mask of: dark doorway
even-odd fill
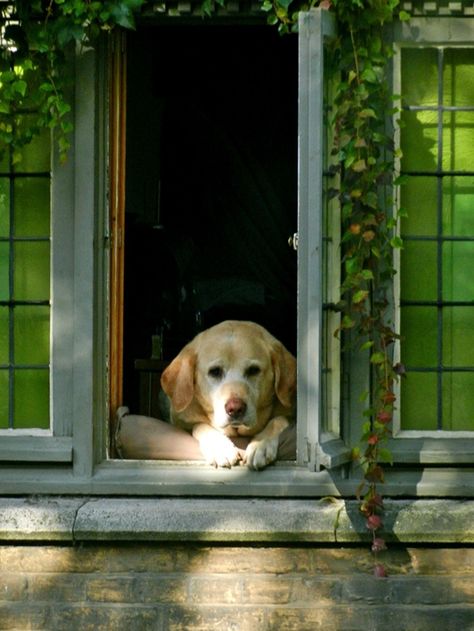
[[[129,37],[127,45],[127,146],[124,343],[124,403],[134,411],[140,410],[138,360],[157,359],[170,360],[196,333],[224,319],[248,319],[261,323],[294,352],[296,344],[296,255],[288,245],[288,238],[296,229],[297,123],[297,37],[281,37],[274,28],[263,26],[198,26],[141,27]]]

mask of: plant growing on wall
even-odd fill
[[[393,365],[392,348],[397,336],[391,321],[390,287],[395,271],[393,267],[393,250],[403,246],[395,229],[401,212],[393,216],[393,191],[399,182],[394,176],[397,155],[391,134],[387,132],[387,120],[397,113],[387,80],[387,63],[392,54],[391,46],[384,41],[382,29],[397,14],[402,19],[409,17],[398,9],[399,0],[314,0],[310,3],[293,0],[261,0],[263,10],[267,12],[269,24],[277,24],[281,33],[295,31],[298,12],[317,6],[335,12],[338,23],[338,37],[333,43],[332,60],[337,84],[332,112],[334,143],[332,151],[333,173],[338,175],[338,186],[330,192],[341,204],[343,227],[342,240],[344,275],[340,308],[342,312],[341,326],[338,333],[368,356],[373,369],[373,382],[370,390],[360,396],[368,402],[361,446],[353,451],[363,470],[363,481],[360,487],[361,509],[372,536],[372,549],[375,554],[386,546],[381,536],[383,502],[379,488],[384,476],[383,464],[391,462],[391,456],[385,445],[390,429],[395,403],[394,385],[404,367]],[[0,41],[0,154],[10,147],[13,163],[21,160],[21,148],[44,128],[54,129],[60,156],[66,158],[72,124],[69,118],[70,106],[67,97],[67,50],[73,46],[90,46],[100,33],[116,27],[134,28],[134,11],[139,10],[145,0],[108,0],[101,2],[90,0],[17,0],[1,8]],[[203,13],[211,13],[210,0],[203,0]],[[377,563],[375,570],[378,575],[384,575],[384,568]]]
[[[383,463],[391,463],[392,457],[385,444],[389,436],[396,398],[393,386],[404,368],[393,365],[393,345],[398,336],[391,320],[391,287],[394,274],[393,251],[403,246],[396,229],[402,210],[394,211],[393,193],[401,179],[395,177],[395,161],[399,154],[393,143],[393,134],[387,131],[387,124],[398,112],[387,79],[387,64],[393,53],[392,48],[383,38],[383,26],[393,19],[399,0],[351,0],[332,0],[331,4],[337,13],[339,32],[335,53],[340,79],[334,105],[335,144],[333,150],[340,179],[340,188],[335,192],[341,204],[343,228],[342,234],[344,277],[342,288],[343,302],[342,330],[349,333],[352,342],[369,355],[373,377],[370,391],[361,394],[361,398],[368,401],[361,440],[364,446],[353,451],[362,468],[365,478],[360,486],[361,508],[372,536],[372,549],[375,555],[385,548],[385,542],[378,534],[383,525],[381,516],[383,504],[379,486],[384,480]],[[383,565],[376,563],[375,575],[385,576]],[[404,19],[410,17],[401,11],[397,17]]]
[[[70,146],[69,136],[72,129],[72,123],[69,117],[71,107],[67,96],[68,74],[65,70],[68,50],[74,45],[88,46],[94,43],[100,33],[118,26],[131,29],[134,25],[134,13],[143,4],[144,0],[106,0],[102,2],[91,0],[18,0],[3,5],[0,11],[0,153],[11,146],[13,162],[21,160],[21,148],[43,129],[48,128],[54,130],[60,155],[64,159]]]
[[[338,25],[338,36],[332,45],[331,58],[336,85],[332,113],[334,144],[332,150],[332,173],[338,175],[338,186],[329,193],[338,199],[342,212],[343,281],[340,307],[342,314],[341,325],[337,334],[368,356],[372,369],[372,383],[368,391],[361,394],[361,400],[367,402],[361,444],[352,451],[363,472],[363,480],[359,488],[360,507],[372,536],[372,550],[375,555],[387,546],[381,536],[383,505],[380,485],[384,480],[383,463],[391,463],[392,457],[386,446],[396,401],[394,386],[404,367],[393,363],[393,345],[398,337],[392,322],[391,286],[394,274],[393,251],[403,246],[396,229],[403,210],[394,211],[393,193],[401,182],[395,175],[395,161],[400,155],[394,144],[390,125],[398,110],[388,84],[387,65],[393,54],[392,46],[383,39],[383,28],[396,14],[399,19],[409,19],[408,14],[398,10],[399,0],[321,0],[313,5],[335,12]],[[281,33],[294,30],[298,10],[310,8],[283,0],[264,0],[263,8],[269,12],[269,23],[278,23]],[[377,576],[385,576],[385,567],[376,561],[374,571]]]

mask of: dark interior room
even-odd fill
[[[296,230],[297,126],[297,36],[280,36],[273,27],[261,26],[202,25],[198,26],[139,27],[127,40],[127,126],[124,351],[124,403],[136,412],[139,408],[139,362],[151,358],[169,362],[196,333],[225,319],[244,319],[259,322],[294,352],[296,344],[296,255],[287,240]]]

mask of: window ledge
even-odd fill
[[[50,541],[68,541],[72,543],[100,541],[182,541],[202,542],[333,543],[340,544],[367,541],[370,537],[356,500],[229,499],[167,499],[52,498],[0,498],[0,540],[5,542]],[[387,500],[384,517],[386,539],[393,542],[417,544],[438,543],[474,543],[474,501],[442,500]]]

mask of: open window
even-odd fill
[[[200,27],[144,26],[127,36],[127,96],[124,325],[124,401],[131,409],[156,416],[157,385],[147,396],[144,387],[153,373],[157,373],[199,332],[225,319],[253,320],[263,325],[290,350],[296,351],[296,254],[288,245],[288,237],[295,231],[297,222],[297,38],[281,38],[273,29],[263,26],[204,25]]]
[[[350,456],[340,437],[339,406],[339,351],[334,335],[337,316],[324,306],[335,301],[339,286],[339,213],[325,199],[322,188],[328,188],[326,123],[323,103],[328,84],[325,80],[324,42],[335,33],[331,14],[319,11],[302,15],[299,36],[280,37],[276,30],[263,25],[142,25],[126,39],[126,60],[120,76],[114,76],[115,83],[124,82],[127,136],[117,140],[126,146],[123,211],[114,228],[124,236],[123,269],[123,355],[117,348],[111,370],[123,375],[123,388],[113,389],[112,412],[123,403],[135,412],[162,419],[159,381],[162,370],[195,334],[227,318],[259,322],[298,356],[298,463],[317,470],[346,462]],[[121,272],[112,275],[112,308],[120,310]],[[292,248],[287,243],[297,229]]]
[[[334,33],[330,13],[317,11],[301,15],[300,34],[284,38],[258,20],[216,24],[141,24],[135,35],[118,34],[96,50],[78,50],[72,70],[75,79],[73,147],[66,165],[60,166],[55,156],[44,171],[35,157],[34,187],[44,181],[45,196],[32,196],[40,203],[50,235],[31,223],[22,235],[14,233],[18,201],[31,199],[14,187],[31,173],[1,172],[4,192],[15,192],[7,206],[9,219],[1,224],[2,271],[20,251],[19,237],[32,246],[50,247],[50,260],[30,265],[36,275],[44,268],[44,295],[24,298],[45,304],[16,304],[10,292],[15,267],[2,277],[1,332],[15,347],[0,359],[4,383],[17,371],[33,369],[48,377],[40,395],[45,402],[39,428],[33,414],[28,425],[9,427],[15,420],[2,419],[2,473],[0,485],[3,492],[157,493],[216,493],[267,495],[338,492],[326,470],[341,463],[338,350],[325,344],[332,335],[331,313],[323,307],[334,299],[327,272],[337,258],[337,213],[326,213],[322,184],[329,186],[323,160],[325,140],[323,113],[324,41]],[[161,463],[118,461],[109,450],[111,433],[106,425],[116,406],[124,402],[139,412],[142,404],[154,406],[153,399],[143,398],[143,372],[158,375],[163,363],[200,329],[227,317],[257,319],[301,357],[299,380],[298,458],[294,465],[269,468],[255,476],[244,468],[226,471]],[[49,317],[49,325],[31,326],[46,341],[30,351],[42,356],[26,358],[15,340],[23,310],[35,306]],[[2,405],[15,399],[14,389],[6,385]],[[298,231],[298,252],[288,246],[288,238]]]

